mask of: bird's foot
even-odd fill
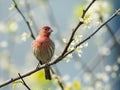
[[[40,67],[40,63],[39,62],[36,68],[37,69],[41,68]]]
[[[49,67],[49,62],[48,62],[44,65],[47,67]]]

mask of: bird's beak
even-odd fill
[[[47,32],[51,32],[50,33],[54,31],[51,29]]]

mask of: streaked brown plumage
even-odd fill
[[[41,28],[37,37],[33,42],[32,46],[35,57],[37,58],[41,65],[42,64],[47,64],[51,59],[54,53],[55,47],[54,43],[49,37],[52,31],[50,27],[48,26],[43,26],[45,27]],[[49,66],[45,68],[45,78],[51,80],[51,74],[50,76]]]

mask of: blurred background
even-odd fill
[[[69,55],[63,60],[55,65],[52,66],[56,71],[57,74],[64,85],[65,90],[120,90],[120,32],[120,15],[107,24],[95,35],[89,40],[78,48],[74,53]],[[4,83],[7,80],[18,76],[18,73],[24,74],[36,68],[38,62],[34,56],[32,52],[31,44],[33,40],[30,36],[30,33],[28,27],[25,22],[21,16],[15,8],[12,0],[0,0],[0,84]],[[53,60],[59,56],[63,50],[73,30],[81,19],[82,11],[92,0],[16,0],[18,6],[28,21],[29,21],[35,36],[37,36],[38,29],[45,25],[50,25],[54,31],[51,37],[54,42],[55,42],[56,48]],[[92,33],[93,33],[98,26],[103,22],[109,18],[111,14],[115,12],[120,6],[120,0],[97,0],[90,9],[85,17],[84,24],[80,27],[75,36],[76,41],[73,45],[79,42],[84,39]],[[61,90],[54,75],[52,81],[46,81],[44,78],[44,74],[42,69],[41,71],[36,73],[29,76],[24,79],[29,86],[33,90]],[[19,82],[17,81],[4,87],[0,89],[1,90],[28,90]],[[72,48],[72,44],[71,46],[70,50]]]

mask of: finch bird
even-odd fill
[[[43,64],[47,64],[50,60],[51,62],[51,59],[54,53],[55,47],[54,43],[50,38],[50,37],[52,30],[49,26],[46,26],[42,27],[39,31],[38,35],[34,41],[33,40],[32,47],[33,51],[35,56],[41,65]],[[51,80],[50,67],[48,66],[44,68],[45,74],[45,78],[49,80]]]

